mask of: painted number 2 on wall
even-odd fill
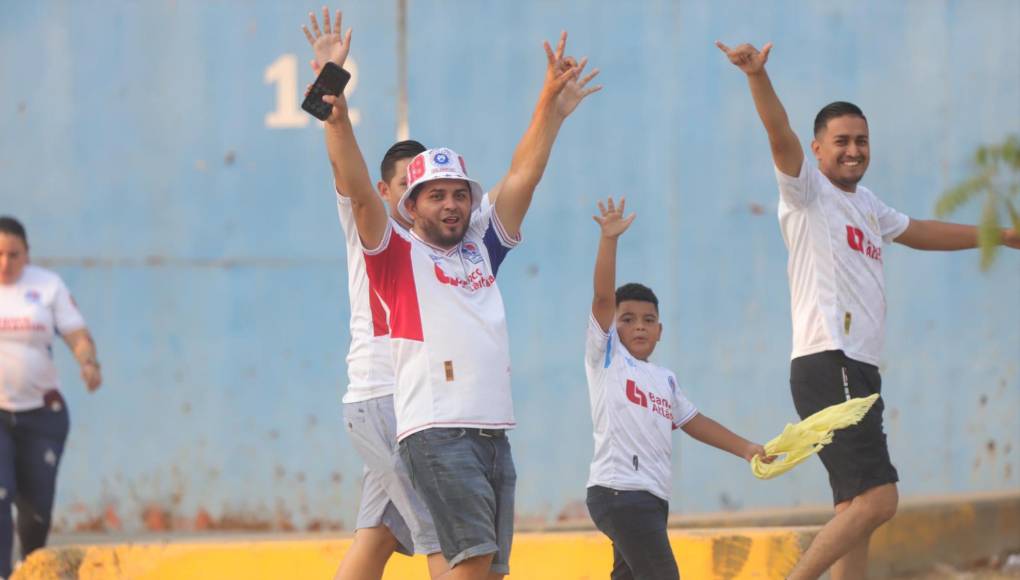
[[[304,97],[304,87],[298,87],[298,60],[296,55],[287,53],[282,55],[266,68],[264,74],[264,83],[276,85],[275,109],[264,116],[265,127],[276,129],[300,128],[308,125],[313,118],[299,107]],[[357,63],[350,57],[343,66],[352,76],[344,91],[348,99],[357,87],[359,77]],[[350,107],[349,113],[352,124],[358,126],[360,119],[360,110]]]

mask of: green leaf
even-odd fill
[[[985,194],[981,218],[978,228],[978,240],[981,269],[987,271],[994,262],[1002,237],[999,221],[1000,206],[1005,205],[1013,228],[1020,232],[1020,214],[1012,200],[1020,198],[1020,134],[1010,134],[999,144],[979,146],[974,154],[974,172],[962,182],[942,193],[936,203],[935,212],[938,217],[944,217],[975,199],[980,194]]]
[[[961,206],[965,204],[977,195],[990,189],[991,183],[991,176],[987,170],[978,175],[967,180],[961,184],[943,193],[937,202],[935,212],[938,217],[944,217],[952,213]]]
[[[978,167],[983,167],[987,164],[988,152],[989,154],[988,147],[982,146],[977,149],[975,156],[975,162]]]
[[[980,264],[982,271],[987,271],[994,262],[1002,238],[999,223],[999,212],[997,198],[993,192],[989,192],[984,203],[981,221],[978,228],[978,241],[981,255]]]
[[[1016,232],[1020,232],[1020,214],[1010,199],[1006,199],[1005,204],[1009,212],[1013,228]]]
[[[1020,139],[1016,135],[1012,135],[1001,145],[1001,158],[1007,165],[1016,170],[1020,170]]]

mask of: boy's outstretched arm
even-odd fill
[[[775,165],[784,174],[794,177],[798,176],[804,160],[804,155],[799,140],[791,127],[786,112],[775,91],[765,70],[765,64],[773,45],[768,42],[760,51],[750,44],[742,44],[732,49],[717,40],[716,45],[725,54],[733,64],[746,74],[755,106],[768,135],[772,154]]]
[[[699,413],[692,419],[683,425],[682,429],[690,436],[701,442],[750,461],[754,456],[760,456],[767,462],[771,462],[771,458],[767,457],[764,448],[760,445],[747,440],[741,437],[705,415]]]
[[[618,238],[630,225],[636,217],[634,213],[624,218],[625,198],[620,198],[619,206],[616,206],[612,197],[608,197],[605,203],[598,201],[599,214],[592,218],[599,224],[601,233],[597,253],[594,274],[594,291],[592,305],[592,314],[599,326],[604,332],[608,332],[614,320],[616,307],[615,298],[616,258]]]

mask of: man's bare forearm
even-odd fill
[[[370,197],[375,197],[370,175],[359,146],[354,135],[352,125],[347,115],[343,113],[339,118],[326,123],[324,132],[327,150],[334,178],[338,187],[343,194],[349,196],[354,201],[360,203],[367,203]]]
[[[803,162],[803,152],[796,136],[791,127],[786,113],[768,77],[765,66],[772,48],[772,43],[766,43],[760,51],[752,45],[745,43],[732,49],[720,41],[716,41],[716,45],[738,69],[746,75],[757,112],[768,134],[771,150],[776,167],[786,175],[798,176]]]
[[[979,240],[979,232],[977,226],[950,223],[933,220],[917,220],[911,219],[907,229],[893,241],[918,250],[949,251],[978,248]]]
[[[354,216],[361,239],[366,248],[375,248],[382,240],[387,222],[385,206],[373,187],[368,169],[357,141],[344,103],[343,108],[339,107],[325,124],[325,135],[326,145],[334,178],[339,191],[351,199]]]
[[[803,162],[803,152],[799,141],[792,129],[788,116],[765,70],[748,75],[747,79],[756,110],[768,136],[773,158],[777,166],[785,174],[795,176],[799,173],[800,167]]]
[[[774,135],[778,138],[792,131],[787,113],[776,92],[766,71],[762,70],[761,72],[747,75],[748,83],[756,110],[771,140]]]
[[[543,98],[537,105],[528,129],[515,151],[511,163],[509,174],[521,187],[534,189],[540,180],[548,163],[552,148],[564,120],[555,110],[555,96],[550,97],[543,94]]]
[[[544,93],[535,109],[529,126],[514,152],[510,167],[495,203],[495,207],[504,226],[511,235],[516,234],[530,205],[534,191],[546,169],[553,145],[564,120],[555,110],[555,95],[549,95]]]

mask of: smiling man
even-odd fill
[[[415,487],[432,514],[442,551],[451,568],[443,580],[498,578],[508,573],[512,537],[516,475],[506,431],[515,426],[510,390],[510,368],[505,310],[495,279],[504,257],[520,241],[520,228],[563,122],[583,99],[600,87],[584,88],[598,71],[578,79],[585,65],[563,55],[567,35],[563,34],[555,54],[546,43],[547,69],[537,105],[492,203],[482,206],[482,187],[469,177],[463,157],[448,148],[429,149],[415,156],[407,166],[407,189],[398,202],[398,211],[413,225],[406,231],[389,218],[381,198],[376,194],[352,129],[345,96],[322,98],[333,107],[325,127],[331,162],[339,190],[348,193],[372,292],[381,299],[388,320],[396,385],[394,400],[398,448]]]
[[[862,110],[848,102],[833,102],[816,115],[811,149],[818,163],[817,168],[805,163],[804,152],[764,68],[772,43],[759,50],[747,43],[733,49],[716,43],[734,65],[746,74],[754,103],[769,138],[780,193],[779,222],[789,253],[788,270],[793,328],[793,346],[790,381],[795,407],[802,418],[836,403],[881,392],[881,379],[878,370],[884,338],[885,308],[882,246],[893,241],[920,250],[956,250],[978,247],[977,227],[929,220],[915,220],[885,205],[874,193],[859,184],[870,162],[869,126]],[[833,580],[859,580],[867,576],[868,545],[872,532],[894,515],[898,505],[897,472],[890,459],[882,422],[883,400],[879,399],[860,423],[836,433],[833,442],[818,453],[829,475],[836,514],[823,528],[788,578],[793,579],[817,578],[830,567]],[[1000,243],[1017,249],[1020,239],[1014,230],[1003,230]]]

